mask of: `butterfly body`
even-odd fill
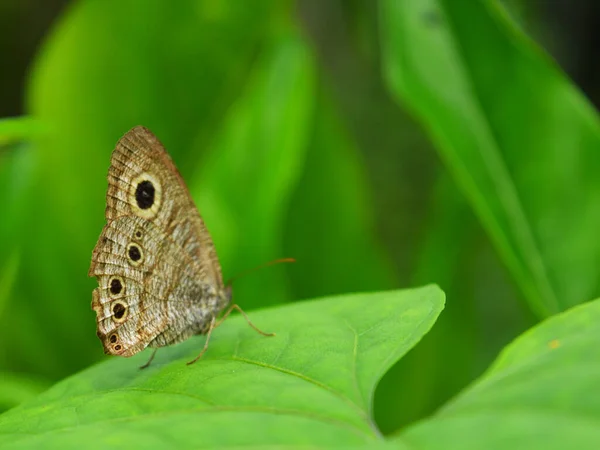
[[[94,249],[89,274],[96,277],[99,285],[93,292],[92,307],[97,316],[97,333],[104,346],[105,353],[123,356],[132,356],[147,347],[160,347],[182,341],[196,334],[208,333],[218,314],[231,303],[231,288],[224,285],[220,266],[212,240],[194,204],[182,178],[162,145],[150,131],[142,127],[136,127],[122,137],[112,154],[108,177],[107,205],[105,213],[107,222]]]

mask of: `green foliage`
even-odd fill
[[[141,448],[251,446],[256,447],[318,445],[355,445],[371,443],[381,438],[371,418],[371,405],[375,384],[389,367],[412,347],[430,328],[443,307],[444,294],[435,285],[412,290],[343,296],[304,302],[254,313],[251,318],[264,329],[276,332],[276,336],[269,338],[260,335],[250,328],[241,316],[229,320],[215,331],[208,353],[191,367],[184,364],[196,356],[204,338],[194,338],[178,346],[161,351],[147,370],[138,370],[148,354],[141,354],[126,361],[114,359],[95,366],[60,383],[27,405],[6,413],[0,421],[0,444],[12,448],[50,447],[61,448],[79,448],[85,442],[86,448],[135,447]]]
[[[176,3],[137,0],[73,1],[39,49],[26,87],[27,116],[0,122],[0,411],[24,403],[0,417],[0,443],[10,446],[128,446],[134,436],[138,446],[284,445],[291,446],[359,445],[403,448],[531,448],[539,442],[550,448],[590,448],[599,438],[587,420],[597,415],[594,336],[598,302],[561,312],[600,295],[599,242],[595,237],[600,226],[600,128],[595,110],[495,1],[457,2],[453,0],[383,1],[343,7],[353,23],[347,42],[326,55],[296,13],[294,2],[213,0],[184,0]],[[202,337],[159,352],[154,366],[141,373],[136,368],[148,355],[106,361],[73,375],[103,358],[89,301],[96,281],[86,278],[91,252],[102,227],[109,156],[118,138],[135,124],[150,127],[172,154],[213,236],[226,278],[277,257],[294,256],[298,264],[274,267],[235,281],[234,297],[263,329],[277,331],[276,339],[256,335],[238,316],[216,330],[208,355],[192,367],[184,366],[202,347]],[[441,307],[441,293],[434,288],[384,292],[387,288],[439,284],[449,298],[444,313],[426,336]],[[508,346],[484,376],[450,401],[484,371],[502,348],[541,318],[555,315]],[[444,165],[439,165],[425,139],[415,133],[421,123]],[[404,122],[396,105],[406,106],[420,123]],[[347,44],[368,70],[352,70]],[[324,300],[293,302],[337,293],[345,295]],[[374,8],[379,21],[367,18]]]
[[[594,391],[600,380],[600,370],[596,362],[600,356],[597,341],[600,330],[600,299],[549,319],[517,339],[505,349],[485,375],[429,419],[410,427],[398,436],[399,440],[418,448],[471,449],[529,449],[533,448],[556,449],[572,448],[596,449],[600,438],[600,431],[596,422],[600,416],[600,399]]]
[[[251,73],[247,87],[225,116],[222,127],[215,137],[190,188],[203,214],[212,218],[207,224],[213,233],[222,263],[228,273],[236,273],[282,255],[282,229],[291,191],[295,187],[303,167],[314,107],[315,74],[312,60],[304,44],[296,35],[278,36],[275,44],[265,50],[255,72]],[[236,284],[236,298],[247,298],[252,306],[280,303],[289,298],[283,271],[272,273],[258,273]],[[236,256],[242,253],[243,259]]]
[[[431,209],[431,225],[421,248],[414,281],[440,283],[450,299],[447,310],[434,330],[406,361],[402,361],[387,381],[397,404],[405,404],[403,424],[434,410],[443,398],[448,399],[485,367],[492,355],[486,348],[500,347],[534,320],[509,304],[513,293],[503,280],[490,279],[489,261],[482,261],[479,224],[472,219],[474,211],[532,311],[542,317],[598,296],[597,246],[596,231],[600,225],[598,172],[600,135],[596,114],[563,75],[510,22],[493,1],[465,2],[425,0],[417,2],[397,2],[393,0],[380,2],[383,69],[391,93],[416,114],[430,134],[454,181],[450,182],[445,174],[440,180]],[[378,419],[390,430],[394,429],[393,420],[387,415]],[[414,366],[426,367],[426,377],[410,373]],[[452,367],[452,377],[439,377],[448,367]],[[393,382],[409,388],[391,390]],[[389,394],[381,401],[387,404],[381,411],[388,411]]]
[[[600,220],[600,210],[593,207],[600,203],[600,178],[596,175],[600,169],[600,127],[595,113],[581,96],[508,20],[501,10],[491,2],[462,3],[449,0],[411,2],[384,0],[382,6],[384,68],[391,90],[417,113],[430,132],[454,177],[465,193],[532,308],[543,317],[598,295],[598,273],[593,267],[600,250],[600,242],[595,238]]]

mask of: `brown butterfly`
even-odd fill
[[[128,357],[137,353],[149,346],[155,349],[145,367],[151,363],[157,348],[180,342],[196,334],[207,334],[204,347],[198,356],[187,364],[197,361],[207,349],[211,333],[234,309],[239,310],[254,329],[263,335],[272,336],[256,328],[237,304],[231,304],[232,294],[231,285],[224,285],[220,266],[213,242],[181,176],[161,143],[148,129],[138,126],[129,131],[119,140],[112,155],[109,171],[105,214],[107,222],[94,249],[89,274],[96,277],[99,285],[93,292],[92,309],[97,313],[97,334],[103,344],[105,353]],[[218,314],[226,309],[223,316],[217,321]]]

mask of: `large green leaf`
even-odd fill
[[[138,367],[149,355],[141,354],[129,360],[113,359],[91,368],[60,383],[33,401],[0,416],[0,444],[5,448],[28,448],[40,446],[47,448],[161,448],[175,446],[179,448],[242,446],[249,448],[281,446],[353,445],[382,442],[371,416],[371,404],[375,385],[385,371],[420,340],[430,328],[443,307],[444,295],[436,286],[428,286],[410,290],[341,296],[305,302],[254,312],[251,318],[257,325],[278,334],[270,338],[258,335],[239,316],[228,320],[214,332],[208,351],[200,361],[190,367],[184,364],[196,355],[202,346],[203,337],[194,338],[178,346],[160,350],[151,367],[141,372]]]
[[[409,428],[398,436],[401,442],[408,442],[419,449],[515,449],[596,449],[600,440],[600,395],[596,392],[600,381],[600,349],[597,343],[600,332],[600,299],[588,304],[576,307],[550,319],[523,335],[505,349],[491,368],[482,378],[431,418]]]
[[[441,153],[532,307],[540,315],[551,314],[600,294],[599,274],[597,270],[600,242],[596,237],[600,224],[600,210],[594,206],[600,203],[600,129],[596,114],[580,94],[565,78],[524,36],[493,1],[458,2],[451,0],[394,1],[381,1],[382,41],[386,78],[392,92],[415,112],[429,130]]]
[[[23,402],[34,398],[49,387],[49,383],[45,380],[38,379],[34,376],[4,372],[0,372],[0,413],[6,410],[16,406]]]

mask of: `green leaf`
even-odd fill
[[[0,119],[0,167],[2,166],[3,160],[3,153],[8,146],[22,142],[26,140],[30,140],[43,132],[43,127],[40,122],[30,117],[15,117],[13,118],[4,118]]]
[[[596,449],[600,440],[600,398],[596,391],[600,381],[600,348],[597,343],[600,332],[600,300],[596,300],[549,319],[517,339],[505,349],[487,373],[477,382],[431,418],[409,428],[398,437],[420,449],[505,449],[509,447],[514,450],[535,448],[554,449],[576,448],[581,449]]]
[[[39,379],[33,376],[18,374],[4,372],[0,372],[0,411],[4,411],[23,402],[34,398],[49,387],[49,382]]]
[[[16,243],[19,230],[23,227],[23,217],[30,200],[32,179],[35,172],[36,158],[30,144],[35,138],[43,134],[43,128],[39,122],[29,117],[18,117],[12,118],[0,119],[0,203],[3,209],[2,219],[0,223],[0,264],[8,257]]]
[[[270,338],[256,334],[240,316],[228,320],[214,332],[208,352],[199,362],[191,366],[186,365],[202,348],[203,337],[193,338],[178,346],[160,350],[151,367],[142,371],[137,368],[149,356],[145,353],[127,360],[113,359],[91,368],[60,383],[33,401],[0,416],[0,444],[12,448],[50,447],[79,448],[135,447],[140,448],[174,446],[181,448],[240,446],[262,448],[266,446],[355,445],[382,442],[371,416],[371,402],[376,383],[388,368],[418,342],[430,328],[443,307],[444,295],[436,286],[428,286],[410,290],[348,295],[298,303],[252,313],[251,320],[262,328],[278,333]]]
[[[2,207],[2,220],[0,220],[0,367],[17,372],[27,372],[29,362],[52,365],[54,361],[45,359],[49,353],[41,343],[49,340],[46,333],[41,340],[39,326],[32,324],[31,306],[36,300],[25,297],[22,292],[30,285],[23,266],[31,264],[39,270],[37,255],[33,258],[29,258],[27,253],[23,251],[23,239],[36,235],[47,236],[38,217],[34,223],[28,220],[32,206],[36,204],[38,191],[34,187],[35,175],[38,169],[38,158],[32,140],[42,135],[44,131],[37,121],[27,117],[0,120],[0,140],[8,145],[0,151],[0,203]],[[4,405],[10,405],[21,396],[17,393],[11,397],[13,383],[9,380],[9,386],[6,390]]]
[[[20,256],[16,249],[5,261],[4,258],[0,259],[0,316],[1,318],[9,302],[11,293],[17,277]]]
[[[596,113],[564,76],[510,21],[501,9],[493,1],[458,2],[451,0],[429,0],[404,2],[385,0],[381,2],[382,36],[384,67],[388,85],[397,98],[411,107],[428,129],[442,156],[473,207],[532,308],[540,315],[551,314],[600,294],[597,264],[600,242],[596,237],[600,224],[600,210],[596,207],[600,202],[600,127]]]

